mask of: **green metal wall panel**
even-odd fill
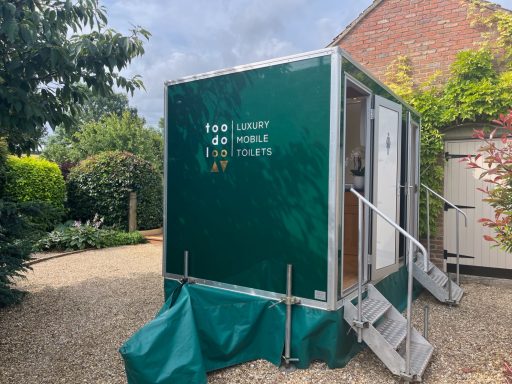
[[[189,275],[198,278],[280,293],[285,293],[286,263],[294,265],[294,295],[314,300],[316,291],[327,292],[328,192],[331,61],[330,55],[171,85],[167,89],[167,150],[166,273],[183,274],[183,251],[190,250]]]

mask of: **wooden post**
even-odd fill
[[[137,193],[135,192],[130,192],[129,197],[129,215],[128,232],[132,232],[137,230]]]

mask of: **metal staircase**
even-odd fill
[[[392,373],[410,381],[420,381],[433,353],[433,346],[415,329],[411,327],[410,338],[410,370],[407,369],[407,350],[406,346],[407,326],[407,321],[373,285],[369,284],[366,298],[362,302],[362,330],[361,335],[362,339],[387,367]],[[348,323],[353,324],[358,317],[358,306],[349,302],[345,304],[344,317]],[[355,330],[359,329],[352,325]]]
[[[364,341],[393,374],[400,376],[404,381],[420,381],[433,353],[433,346],[417,331],[412,326],[412,311],[413,263],[414,245],[418,248],[426,259],[427,253],[424,247],[411,235],[395,223],[355,190],[350,190],[358,198],[359,210],[358,280],[357,300],[355,304],[348,300],[344,303],[344,318],[357,333],[359,343]],[[408,267],[407,314],[406,319],[392,305],[373,285],[368,284],[365,298],[363,299],[363,213],[363,205],[365,205],[408,239]]]
[[[459,285],[454,282],[443,272],[428,260],[427,264],[427,268],[424,268],[424,259],[423,255],[419,255],[413,267],[413,276],[418,282],[440,301],[445,303],[458,305],[463,295],[464,291]]]
[[[427,252],[430,256],[430,225],[429,221],[430,215],[430,193],[443,201],[447,205],[455,209],[456,213],[456,282],[453,282],[449,273],[445,273],[435,266],[425,255],[419,254],[413,268],[413,275],[415,279],[441,302],[452,305],[453,304],[458,305],[465,291],[460,287],[459,272],[459,214],[463,215],[465,219],[465,223],[467,226],[467,216],[462,210],[424,184],[420,185],[426,190],[427,216]]]

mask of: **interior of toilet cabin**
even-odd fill
[[[354,82],[347,80],[345,95],[345,136],[343,141],[345,145],[344,150],[345,154],[344,159],[340,159],[344,167],[345,178],[344,183],[344,214],[343,237],[339,237],[343,242],[343,261],[342,265],[343,275],[343,291],[357,284],[358,246],[358,201],[355,195],[349,189],[354,186],[355,182],[352,170],[359,168],[357,157],[361,157],[361,167],[365,167],[365,181],[369,180],[366,171],[370,169],[369,164],[369,155],[366,150],[366,134],[369,124],[370,94]],[[358,192],[365,196],[368,189],[365,182],[362,187],[354,187]]]

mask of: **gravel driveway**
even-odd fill
[[[104,250],[95,250],[42,262],[33,266],[34,270],[19,285],[29,293],[21,305],[0,310],[0,383],[125,383],[123,362],[117,351],[120,345],[138,328],[153,317],[163,302],[161,270],[161,244],[145,244]],[[466,282],[464,286],[467,292],[460,307],[451,308],[439,304],[426,292],[415,303],[415,320],[417,329],[422,330],[422,309],[424,304],[429,304],[431,311],[430,340],[437,349],[424,377],[426,383],[503,383],[502,365],[504,360],[512,362],[512,282],[503,284]],[[302,383],[391,383],[398,382],[369,350],[364,350],[343,369],[329,370],[320,362],[307,369],[288,374],[280,373],[276,367],[264,361],[251,362],[209,374],[209,382],[213,384]]]
[[[30,292],[21,305],[0,310],[0,383],[18,384],[61,383],[126,383],[122,359],[117,350],[126,339],[143,324],[152,318],[163,302],[163,284],[161,274],[161,246],[148,244],[99,250],[94,250],[50,260],[33,265],[33,270],[18,286]]]

